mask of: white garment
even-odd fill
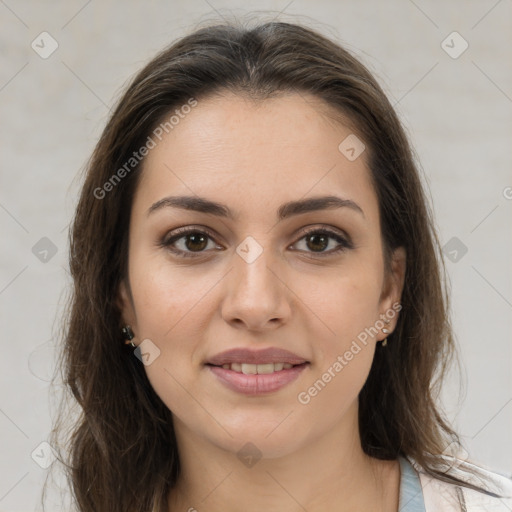
[[[426,512],[512,512],[512,480],[501,475],[464,461],[458,460],[456,466],[450,470],[451,474],[462,480],[472,483],[504,497],[499,498],[453,483],[442,481],[427,474],[420,469],[418,470],[424,498]],[[475,469],[487,478],[481,479],[467,472],[471,469]]]

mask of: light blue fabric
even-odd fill
[[[399,512],[425,512],[425,507],[422,489],[418,474],[409,461],[403,457],[399,457],[401,474],[400,483],[399,506]]]

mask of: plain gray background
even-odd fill
[[[80,184],[79,175],[105,124],[109,110],[129,78],[161,48],[195,28],[200,21],[253,11],[253,4],[227,0],[50,2],[0,0],[0,107],[1,174],[0,203],[1,248],[0,309],[2,347],[0,406],[0,511],[39,510],[39,495],[46,471],[35,462],[38,455],[43,462],[49,453],[43,444],[51,428],[48,387],[69,278],[67,271],[67,232]],[[461,434],[470,459],[508,475],[512,475],[512,347],[512,232],[511,227],[512,199],[511,147],[512,99],[512,4],[510,0],[455,1],[447,2],[399,0],[389,1],[263,0],[258,5],[268,19],[302,22],[343,43],[373,71],[398,111],[416,149],[433,202],[441,243],[448,244],[446,263],[452,285],[453,323],[460,347],[465,391],[457,402],[459,387],[454,374],[443,392],[447,414]],[[51,40],[41,32],[48,32],[59,46],[47,59],[39,55],[51,49]]]

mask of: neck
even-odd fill
[[[169,512],[184,511],[232,512],[239,511],[242,503],[244,511],[278,510],[284,512],[316,512],[334,510],[341,512],[370,510],[390,512],[398,510],[398,502],[400,473],[398,461],[382,461],[366,456],[361,447],[356,414],[351,422],[318,438],[313,442],[304,443],[300,448],[285,456],[259,459],[239,456],[236,451],[230,451],[213,444],[202,437],[196,436],[175,418],[175,429],[179,447],[181,471],[178,481],[169,496]]]

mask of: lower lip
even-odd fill
[[[237,392],[248,395],[257,395],[274,392],[282,388],[296,379],[309,363],[303,364],[294,366],[289,369],[284,369],[280,371],[269,374],[252,374],[248,375],[220,367],[207,365],[211,372],[225,385],[230,389]]]

